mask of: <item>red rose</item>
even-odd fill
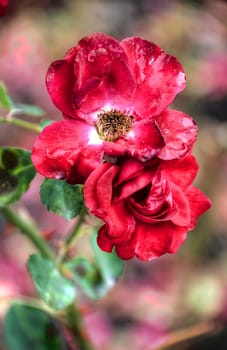
[[[0,16],[1,16],[5,15],[6,12],[8,7],[8,0],[0,0]]]
[[[91,173],[84,185],[84,193],[86,206],[93,214],[102,219],[105,223],[98,232],[98,244],[103,251],[110,252],[114,246],[117,253],[122,259],[129,259],[135,256],[142,260],[150,260],[166,253],[174,253],[182,244],[186,238],[186,233],[194,228],[198,217],[210,207],[210,202],[202,192],[191,185],[198,170],[198,166],[194,157],[190,156],[181,160],[163,161],[154,160],[143,163],[131,158],[123,161],[121,165],[109,163],[104,163]]]
[[[97,33],[84,38],[65,55],[64,59],[53,62],[47,73],[46,83],[48,91],[53,101],[62,112],[65,119],[54,123],[46,127],[35,143],[33,151],[33,161],[37,170],[46,177],[61,177],[72,183],[79,181],[84,181],[91,171],[102,161],[104,153],[112,157],[116,157],[130,155],[142,161],[150,160],[153,156],[168,160],[183,157],[189,153],[197,135],[197,127],[192,118],[179,111],[166,109],[177,95],[185,86],[185,75],[181,65],[176,58],[167,54],[154,44],[139,37],[126,38],[120,42],[105,34]],[[86,155],[82,154],[85,150]]]

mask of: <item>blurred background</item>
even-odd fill
[[[129,36],[139,35],[157,44],[170,54],[177,56],[183,65],[187,76],[187,87],[175,100],[174,107],[192,115],[198,124],[200,129],[198,140],[193,152],[199,158],[200,170],[196,183],[212,200],[213,204],[211,210],[199,220],[196,230],[190,233],[186,242],[176,255],[167,255],[148,263],[143,263],[136,260],[127,262],[124,276],[108,294],[105,298],[99,301],[91,302],[81,295],[80,302],[85,315],[86,326],[98,350],[123,350],[126,346],[133,350],[146,350],[159,349],[163,341],[168,344],[161,349],[223,349],[227,349],[227,278],[226,274],[227,268],[227,1],[204,0],[199,1],[153,0],[10,0],[7,14],[0,18],[0,80],[4,81],[10,94],[16,102],[38,105],[46,111],[45,119],[61,119],[61,114],[53,105],[45,89],[45,73],[50,63],[54,60],[62,57],[69,48],[75,45],[80,38],[92,32],[101,31],[120,39]],[[11,299],[23,296],[34,296],[35,293],[25,269],[25,262],[34,248],[0,216],[0,315],[2,320]],[[71,224],[45,210],[40,203],[38,186],[42,181],[41,177],[37,176],[30,189],[23,197],[23,204],[40,226],[44,236],[57,246],[62,236],[67,232]],[[24,147],[30,150],[36,135],[13,126],[0,124],[0,144]],[[77,254],[89,256],[90,252],[86,237],[78,240]]]

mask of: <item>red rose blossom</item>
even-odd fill
[[[101,33],[96,33],[82,39],[76,46],[69,50],[64,59],[56,61],[49,67],[46,80],[48,91],[54,103],[62,112],[65,120],[55,122],[45,128],[36,141],[34,146],[32,158],[36,168],[44,177],[57,178],[64,178],[70,183],[83,182],[93,169],[102,162],[104,153],[111,157],[132,156],[144,162],[155,156],[166,160],[175,159],[186,156],[190,151],[197,135],[197,127],[192,118],[179,111],[167,109],[176,96],[185,86],[185,75],[181,65],[176,58],[167,54],[154,44],[139,37],[126,38],[120,42],[111,37]]]
[[[105,222],[98,234],[98,245],[103,251],[110,252],[115,245],[116,253],[123,259],[129,259],[135,256],[142,260],[147,261],[166,253],[174,253],[182,244],[186,238],[187,232],[194,228],[198,217],[210,207],[210,200],[199,190],[191,185],[198,170],[197,162],[193,156],[189,156],[183,159],[168,161],[160,161],[156,159],[143,163],[133,158],[122,161],[121,165],[110,163],[104,163],[91,173],[84,185],[85,204],[90,211]]]
[[[0,16],[6,15],[5,14],[8,8],[8,0],[0,0]]]

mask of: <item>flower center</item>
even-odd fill
[[[103,140],[108,141],[113,141],[117,139],[119,137],[124,136],[129,132],[132,127],[133,123],[133,116],[129,116],[125,114],[120,111],[114,109],[107,112],[102,112],[98,114],[98,118],[96,124],[97,131],[99,135]]]

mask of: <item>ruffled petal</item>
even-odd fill
[[[118,202],[110,207],[108,212],[106,216],[100,215],[101,216],[97,215],[98,216],[103,220],[106,222],[107,228],[108,233],[110,237],[114,238],[118,237],[118,241],[125,241],[129,240],[135,228],[135,219],[128,208],[125,206],[124,202]]]
[[[159,166],[160,169],[162,174],[162,178],[165,179],[171,183],[173,183],[179,187],[184,191],[189,185],[191,185],[195,178],[197,174],[198,170],[198,164],[194,156],[188,156],[188,157],[181,159],[174,160],[168,161],[162,161]]]
[[[164,145],[163,137],[153,121],[146,121],[136,122],[133,124],[133,128],[125,137],[121,137],[114,142],[104,142],[103,146],[106,153],[107,153],[111,156],[129,156],[134,157],[142,161],[148,160],[155,156]]]
[[[83,183],[91,172],[102,162],[103,153],[102,150],[102,145],[93,145],[89,144],[89,137],[92,127],[80,121],[64,120],[55,122],[44,128],[36,140],[32,152],[32,160],[35,167],[39,173],[45,177],[50,178],[63,179],[72,184],[79,183]]]
[[[146,170],[148,171],[144,171],[139,175],[133,179],[129,180],[120,188],[119,189],[120,193],[114,198],[114,202],[118,202],[120,200],[126,199],[130,196],[134,194],[138,191],[142,189],[146,188],[146,186],[152,183],[152,179],[154,175],[154,173],[150,170]]]
[[[98,198],[96,194],[96,190],[97,182],[101,175],[107,170],[111,167],[111,163],[105,163],[96,168],[87,179],[84,185],[84,193],[85,205],[90,209],[91,213],[100,208]]]
[[[142,163],[135,159],[131,158],[128,158],[124,159],[123,157],[123,162],[120,168],[120,169],[117,182],[115,185],[116,186],[133,178],[139,175],[143,171],[144,167],[143,163]]]
[[[116,238],[111,237],[108,235],[107,226],[103,225],[99,230],[97,239],[97,243],[100,248],[104,251],[107,252],[111,252],[114,247],[115,247],[116,252],[121,259],[127,260],[133,258],[135,254],[135,242],[132,237],[131,239],[125,242],[122,240],[118,245],[118,239]]]
[[[211,202],[198,188],[194,187],[190,186],[185,193],[188,199],[190,205],[191,213],[191,222],[188,229],[191,230],[195,227],[199,216],[201,215],[208,210],[211,206]]]
[[[151,225],[144,223],[139,223],[138,221],[134,235],[135,235],[134,239],[136,240],[135,255],[140,259],[145,261],[149,261],[162,255],[168,252],[170,246],[172,241],[173,236],[177,227],[170,222],[162,222],[157,224]]]
[[[198,127],[194,120],[189,116],[180,111],[172,110],[167,110],[156,117],[156,122],[159,129],[164,139],[165,146],[158,152],[158,157],[165,160],[169,160],[179,158],[184,156],[191,151],[192,146],[196,140],[198,132]]]
[[[134,97],[134,110],[137,111],[141,118],[157,115],[166,109],[166,107],[170,105],[174,99],[177,93],[183,90],[185,86],[185,74],[181,65],[176,58],[165,53],[159,47],[152,43],[139,37],[133,37],[122,40],[121,44],[128,56],[130,67],[134,74],[137,84],[137,88]]]
[[[176,253],[178,250],[182,245],[185,241],[187,237],[187,233],[188,229],[187,227],[181,227],[179,226],[175,228],[174,234],[172,238],[172,241],[168,249],[168,253]]]
[[[92,213],[101,219],[106,222],[108,234],[112,237],[118,237],[120,241],[129,239],[135,227],[135,221],[133,217],[128,209],[123,202],[112,204],[112,190],[113,182],[114,178],[119,170],[118,166],[116,166],[110,163],[105,163],[96,168],[90,175],[85,183],[84,188],[84,192],[85,204],[90,211]]]
[[[79,116],[89,122],[94,122],[95,118],[94,112],[101,109],[106,109],[116,108],[125,110],[133,96],[135,89],[135,80],[128,66],[126,54],[118,42],[114,38],[102,33],[96,33],[82,39],[78,44],[77,48],[78,50],[75,59],[79,68],[73,94],[73,102],[75,110]]]
[[[103,225],[99,230],[98,232],[97,241],[98,246],[104,251],[107,252],[111,252],[114,246],[114,242],[112,238],[110,238],[107,232],[107,228],[106,225]]]
[[[189,203],[187,197],[180,188],[172,183],[170,185],[172,194],[172,198],[174,205],[177,209],[177,214],[172,217],[171,220],[175,225],[180,226],[184,226],[186,227],[190,225],[191,215]]]
[[[114,165],[111,165],[107,170],[103,172],[97,180],[96,185],[96,192],[97,200],[99,204],[99,207],[107,216],[110,209],[112,202],[112,196],[113,180],[119,171],[119,167]],[[99,166],[103,168],[104,163],[103,165]]]
[[[75,114],[72,103],[73,89],[75,82],[75,69],[78,70],[77,64],[74,61],[77,50],[75,46],[74,48],[70,49],[66,55],[64,59],[53,62],[48,69],[46,76],[46,85],[48,92],[54,103],[63,113],[70,116],[74,116]]]

